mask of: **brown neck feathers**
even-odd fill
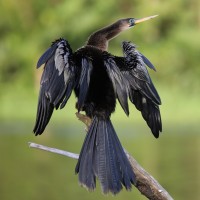
[[[108,47],[108,41],[112,39],[118,35],[122,30],[118,22],[115,22],[115,23],[111,25],[101,29],[91,35],[88,40],[87,45],[95,46],[95,47],[99,48],[104,51],[106,51]]]

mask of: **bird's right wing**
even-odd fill
[[[58,107],[63,108],[67,102],[75,86],[76,82],[76,68],[72,59],[72,51],[67,41],[63,39],[60,39],[55,41],[52,45],[40,58],[37,64],[37,68],[44,64],[45,64],[43,73],[41,78],[40,87],[40,91],[39,95],[37,113],[35,125],[33,132],[37,135],[42,134],[52,115],[54,108],[58,109]]]

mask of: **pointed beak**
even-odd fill
[[[135,24],[136,24],[149,20],[154,18],[158,16],[159,15],[155,15],[151,16],[138,19],[135,19]]]

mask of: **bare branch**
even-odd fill
[[[58,154],[72,158],[77,159],[79,158],[79,154],[74,153],[58,149],[50,147],[49,147],[42,145],[30,142],[28,143],[29,145],[29,147],[40,149],[46,151],[47,151]]]
[[[130,161],[132,168],[136,176],[136,183],[135,187],[145,196],[149,199],[152,200],[173,200],[173,199],[169,194],[153,177],[141,167],[135,159],[124,149],[125,152],[129,161]],[[29,142],[29,147],[40,149],[54,153],[66,156],[71,158],[78,159],[79,155],[77,154],[58,149],[49,147]],[[76,115],[80,121],[81,121],[86,124],[88,130],[88,128],[91,122],[91,119],[84,115],[79,113],[76,113]]]

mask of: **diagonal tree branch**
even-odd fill
[[[149,173],[145,171],[131,155],[124,149],[129,161],[136,176],[136,183],[135,187],[145,196],[149,199],[152,200],[173,200],[173,199],[170,195]],[[62,150],[45,146],[43,145],[38,144],[29,142],[29,147],[35,148],[43,150],[62,155],[75,159],[78,159],[79,155],[80,154],[77,154]],[[90,125],[91,121],[91,119],[84,115],[79,113],[76,113],[77,118],[81,121],[86,124],[87,128],[87,130]]]

